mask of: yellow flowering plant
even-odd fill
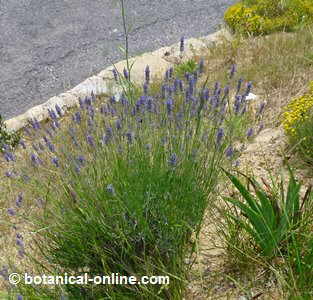
[[[311,23],[313,22],[313,3],[309,0],[292,0],[294,1],[286,0],[285,1],[279,0],[246,0],[235,4],[232,6],[225,12],[224,19],[227,25],[234,31],[242,34],[255,35],[268,34],[277,31],[292,31],[302,24]]]
[[[313,164],[313,134],[312,136],[313,128],[313,80],[310,84],[309,92],[302,96],[294,99],[287,105],[283,114],[283,118],[282,123],[286,133],[289,138],[290,142],[300,154],[307,163]]]

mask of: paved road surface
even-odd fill
[[[123,54],[118,50],[118,46],[123,46],[123,33],[118,0],[0,0],[0,112],[6,120],[24,112],[31,107],[42,103],[52,97],[73,87],[88,77],[97,73],[114,62],[124,59]],[[131,56],[150,51],[178,42],[182,34],[187,38],[206,35],[217,30],[225,10],[235,0],[126,0],[128,22],[133,24],[130,42]]]

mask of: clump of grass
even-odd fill
[[[312,239],[310,235],[310,231],[313,224],[313,220],[311,215],[313,200],[310,186],[301,200],[300,192],[301,184],[297,182],[291,170],[288,186],[285,191],[284,179],[270,187],[263,179],[264,189],[254,178],[241,174],[246,177],[248,184],[247,188],[237,177],[226,171],[227,176],[239,192],[238,197],[227,197],[223,215],[222,233],[227,244],[228,254],[232,261],[238,261],[238,257],[248,265],[252,263],[263,269],[268,278],[273,276],[280,278],[280,282],[286,294],[291,297],[295,296],[305,299],[313,292],[310,282],[313,275],[313,270],[311,261],[312,255]],[[249,191],[249,184],[253,186],[254,192]]]
[[[185,258],[193,254],[206,207],[213,201],[212,195],[219,177],[219,165],[229,166],[236,156],[232,144],[234,140],[240,138],[241,133],[235,125],[244,118],[248,103],[244,100],[251,89],[251,83],[243,90],[238,88],[238,83],[232,83],[233,69],[230,77],[229,85],[224,88],[217,82],[210,91],[205,83],[199,87],[197,83],[204,70],[200,68],[192,74],[187,74],[184,81],[174,77],[169,69],[158,94],[150,94],[150,77],[147,71],[142,93],[138,98],[128,98],[124,92],[118,100],[112,95],[107,103],[97,103],[97,99],[93,96],[80,101],[81,109],[73,114],[71,125],[64,129],[55,116],[63,114],[57,106],[55,112],[50,110],[51,130],[44,129],[35,121],[25,130],[38,137],[42,136],[42,141],[33,144],[32,149],[25,148],[25,165],[15,171],[12,177],[15,189],[26,191],[22,199],[36,199],[39,210],[35,220],[29,209],[22,213],[18,208],[8,207],[10,216],[26,220],[34,233],[35,251],[29,253],[37,274],[56,274],[65,273],[79,275],[86,272],[89,277],[118,273],[124,276],[165,275],[170,277],[170,286],[148,285],[93,286],[89,285],[57,286],[53,289],[29,285],[21,285],[17,288],[22,294],[34,297],[56,297],[64,293],[75,299],[107,297],[111,299],[133,298],[170,299],[181,299],[186,283],[186,271]],[[231,102],[232,88],[236,91],[236,103]],[[128,81],[130,77],[124,72],[124,80]]]

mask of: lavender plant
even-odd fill
[[[41,213],[30,222],[34,228],[37,253],[32,253],[32,257],[44,262],[45,273],[55,274],[61,271],[78,275],[86,271],[90,276],[118,273],[125,276],[135,275],[139,278],[144,275],[170,275],[170,285],[165,287],[156,285],[114,286],[65,286],[66,293],[74,299],[108,297],[118,300],[122,297],[148,297],[158,299],[180,299],[184,292],[186,271],[185,258],[193,253],[194,237],[198,236],[205,210],[212,198],[219,176],[219,166],[229,166],[235,158],[232,141],[238,137],[238,129],[232,127],[232,118],[238,113],[230,101],[219,92],[220,86],[215,84],[215,93],[197,92],[197,82],[192,76],[184,85],[180,80],[175,92],[170,90],[176,79],[169,77],[164,81],[165,90],[155,94],[149,94],[149,76],[146,68],[145,88],[137,99],[129,99],[123,94],[120,99],[111,98],[107,103],[100,104],[88,97],[80,102],[80,110],[74,113],[68,129],[62,128],[51,111],[51,122],[55,125],[48,138],[46,129],[38,126],[35,121],[27,130],[29,134],[42,135],[42,149],[38,147],[25,149],[26,166],[18,171],[19,177],[15,185],[28,190],[32,198],[41,200]],[[20,294],[56,297],[65,287],[57,286],[54,290],[31,286],[20,286]],[[43,273],[42,263],[35,263],[39,274]],[[11,207],[8,215],[17,217],[16,210]],[[18,200],[19,206],[23,206],[23,201]],[[25,213],[24,218],[31,220]],[[27,181],[22,179],[31,176]]]

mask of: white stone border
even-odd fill
[[[33,107],[22,114],[18,116],[5,121],[7,128],[10,132],[21,129],[27,125],[30,119],[36,118],[39,122],[49,118],[48,109],[55,109],[56,103],[64,112],[71,107],[78,106],[79,98],[84,98],[90,95],[92,91],[96,96],[103,93],[112,94],[121,92],[122,88],[115,83],[112,71],[113,66],[109,66],[98,74],[87,79],[70,90],[53,97],[44,103]],[[131,79],[135,82],[140,84],[144,82],[144,71],[147,65],[149,65],[152,82],[154,77],[165,73],[168,68],[174,64],[187,59],[193,56],[193,52],[204,47],[209,47],[225,38],[229,40],[232,38],[230,34],[225,28],[212,34],[198,39],[192,38],[185,41],[185,50],[181,59],[180,56],[179,48],[180,42],[171,46],[161,48],[153,52],[149,52],[130,59],[130,64],[135,60],[131,73]],[[115,64],[118,71],[122,73],[126,63],[126,59]]]

